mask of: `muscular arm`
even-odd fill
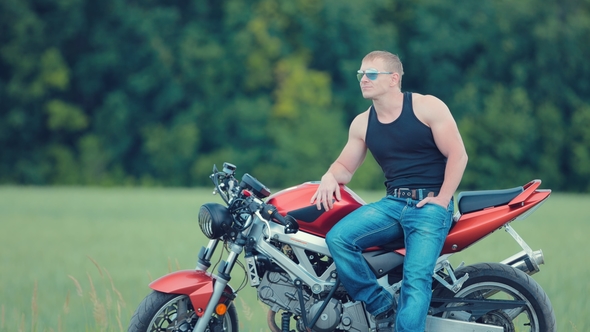
[[[421,96],[418,104],[417,113],[420,118],[430,127],[433,134],[436,145],[441,152],[447,159],[443,184],[439,193],[436,197],[424,199],[416,206],[420,207],[429,202],[438,204],[447,207],[459,185],[466,167],[468,158],[464,145],[455,121],[447,106],[437,98],[432,96]]]
[[[341,199],[340,189],[339,184],[347,184],[351,180],[354,173],[362,163],[366,155],[367,148],[364,141],[366,131],[368,111],[357,116],[350,125],[348,140],[339,156],[322,177],[320,184],[316,192],[311,198],[310,203],[315,204],[319,210],[323,206],[326,211],[333,207],[333,201],[334,195],[337,201]]]

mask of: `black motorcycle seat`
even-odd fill
[[[497,190],[469,191],[459,193],[458,198],[458,208],[460,213],[463,214],[478,211],[487,208],[507,204],[525,190],[521,186],[516,188]]]

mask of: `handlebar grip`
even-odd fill
[[[273,205],[267,204],[264,209],[264,213],[266,214],[271,218],[276,220],[285,227],[284,234],[294,234],[299,230],[299,226],[295,218],[289,215],[283,216],[279,213],[277,209]]]
[[[285,234],[293,234],[298,232],[299,228],[299,226],[295,218],[289,215],[286,215],[285,218]]]

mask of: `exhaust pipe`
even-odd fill
[[[530,256],[524,250],[506,259],[501,262],[503,264],[508,265],[520,270],[529,275],[532,275],[540,271],[539,265],[544,264],[544,258],[542,250],[533,251]]]

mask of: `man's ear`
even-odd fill
[[[396,72],[392,74],[391,79],[390,86],[399,86],[399,81],[400,77],[399,73],[396,73]]]

